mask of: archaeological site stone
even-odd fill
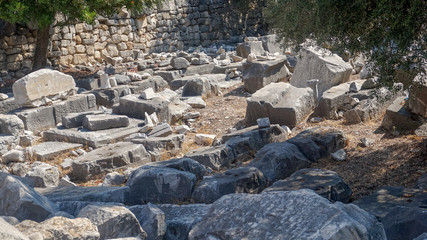
[[[16,102],[23,105],[29,105],[31,106],[34,101],[40,100],[44,97],[55,96],[53,95],[67,93],[75,88],[75,83],[73,77],[62,73],[58,71],[47,69],[42,69],[31,73],[15,82],[13,85],[13,91]]]

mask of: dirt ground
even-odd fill
[[[349,140],[345,150],[348,157],[345,162],[337,162],[331,158],[323,159],[315,163],[311,167],[331,170],[337,172],[349,185],[353,191],[352,201],[364,196],[384,186],[389,185],[411,187],[415,185],[420,175],[427,172],[427,138],[423,138],[410,134],[393,134],[385,132],[380,128],[382,117],[369,122],[352,125],[346,125],[343,120],[328,120],[318,123],[310,123],[306,121],[293,128],[293,136],[303,130],[311,127],[322,126],[334,127],[343,131]],[[246,98],[251,95],[244,90],[243,84],[227,89],[222,89],[223,94],[206,99],[207,107],[203,109],[198,109],[201,115],[192,126],[197,129],[197,133],[203,133],[214,134],[220,137],[228,132],[233,127],[239,129],[245,127]],[[184,144],[183,153],[198,147],[194,142],[194,133],[188,133]],[[359,145],[360,139],[365,137],[375,141],[371,146],[364,148]]]

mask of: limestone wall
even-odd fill
[[[52,65],[76,65],[108,61],[114,58],[121,57],[124,62],[135,61],[142,53],[159,52],[170,52],[185,49],[190,46],[208,46],[213,44],[234,43],[242,41],[244,36],[252,36],[265,33],[265,27],[263,23],[260,9],[255,9],[244,15],[234,9],[227,0],[171,0],[164,3],[161,8],[153,10],[149,13],[136,16],[124,11],[109,19],[100,17],[92,25],[81,23],[65,26],[52,26],[49,50],[49,59]],[[35,31],[25,28],[20,28],[11,35],[0,38],[0,65],[1,77],[5,81],[22,77],[32,68],[35,44]]]

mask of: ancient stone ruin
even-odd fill
[[[0,102],[0,239],[270,239],[425,239],[427,213],[425,207],[427,199],[425,174],[413,188],[384,186],[355,199],[351,183],[346,182],[347,177],[330,170],[317,167],[326,161],[345,166],[353,136],[344,133],[346,127],[353,128],[380,119],[385,131],[407,131],[424,140],[427,135],[427,88],[425,75],[416,76],[409,90],[398,84],[392,89],[379,86],[376,76],[360,79],[364,63],[357,56],[346,62],[339,56],[317,46],[307,47],[296,53],[277,44],[275,35],[254,36],[264,30],[249,28],[244,35],[237,19],[224,13],[229,3],[221,1],[169,1],[149,15],[133,16],[125,10],[112,19],[100,18],[92,25],[80,23],[69,26],[53,26],[51,36],[50,67],[30,73],[33,41],[32,30],[6,37],[0,41],[0,65],[3,80],[14,81],[9,89],[3,87]],[[239,121],[233,118],[226,133],[214,128],[216,116],[226,121],[232,111],[244,111]],[[366,148],[375,144],[366,136],[357,147]],[[215,99],[231,106],[218,111]],[[233,109],[235,99],[243,99],[241,109]],[[248,21],[257,21],[259,12],[253,12]],[[327,121],[331,126],[321,125]]]

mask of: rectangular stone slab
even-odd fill
[[[121,115],[110,115],[101,114],[97,115],[86,115],[83,119],[83,127],[89,130],[93,131],[109,129],[114,128],[127,127],[129,124],[129,119],[127,116]]]
[[[119,101],[119,105],[113,107],[113,113],[118,114],[126,115],[130,117],[141,119],[145,119],[145,112],[150,115],[156,111],[158,117],[160,121],[165,121],[170,122],[171,117],[169,111],[169,101],[157,97],[149,100],[140,99],[138,95],[131,94],[133,95],[129,95],[122,97]]]
[[[55,95],[59,93],[67,92],[75,88],[75,82],[72,76],[67,75],[55,70],[46,69],[43,69],[33,72],[18,80],[13,84],[12,89],[14,94],[15,100],[18,104],[28,104],[35,100],[41,99],[43,97],[51,96]]]
[[[35,155],[39,161],[41,161],[51,159],[63,153],[65,153],[73,149],[79,148],[84,146],[81,144],[70,143],[58,142],[44,142],[42,143],[32,147],[32,149]]]
[[[46,141],[60,141],[65,142],[78,143],[92,147],[97,148],[107,144],[119,141],[132,134],[139,132],[141,126],[143,125],[144,121],[136,119],[130,119],[130,123],[128,127],[126,127],[111,129],[95,131],[89,131],[85,129],[80,129],[75,128],[67,129],[61,127],[53,129],[43,132],[43,136]]]
[[[102,202],[124,202],[124,197],[125,193],[129,190],[129,187],[89,187],[72,186],[68,187],[41,188],[34,189],[39,193],[43,195],[53,202],[76,201]]]
[[[62,119],[62,117],[68,114],[69,113],[76,113],[97,110],[96,102],[96,98],[95,95],[91,94],[79,94],[67,98],[66,100],[56,103],[52,105],[54,107],[55,117],[56,124],[61,123]]]
[[[62,126],[66,128],[75,128],[81,126],[82,126],[84,117],[87,115],[92,115],[105,113],[102,111],[89,111],[91,112],[73,113],[67,114],[66,116],[62,116]]]
[[[150,137],[145,139],[141,138],[130,139],[133,143],[142,144],[149,151],[153,151],[158,149],[171,150],[181,148],[184,140],[184,136],[183,134],[180,134],[176,135],[170,135],[166,137]]]
[[[18,116],[24,123],[25,129],[29,131],[36,132],[49,129],[56,126],[56,124],[53,106],[45,106],[47,107],[29,108],[24,108],[13,111],[12,113]]]
[[[75,159],[72,166],[73,170],[71,174],[70,173],[71,178],[77,181],[86,181],[95,177],[98,175],[109,172],[114,169],[138,162],[141,163],[146,163],[151,162],[151,156],[147,152],[143,145],[129,142],[118,142],[120,143],[110,144],[94,150]]]

